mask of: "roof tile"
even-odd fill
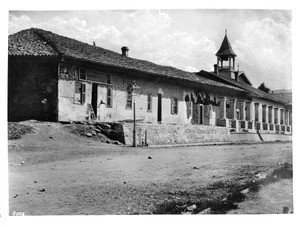
[[[27,56],[54,56],[58,54],[53,49],[49,44],[48,44],[42,40],[30,29],[26,30],[24,30],[9,36],[8,43],[8,55]]]
[[[228,78],[224,76],[217,75],[214,73],[208,72],[204,70],[201,70],[198,74],[198,75],[214,80],[222,81],[229,83],[229,84],[243,89],[251,93],[252,95],[270,100],[282,103],[287,103],[286,100],[279,98],[274,95],[270,93],[267,93],[252,86],[245,83]]]
[[[98,64],[139,71],[145,73],[163,76],[175,79],[180,79],[218,87],[226,87],[238,91],[244,91],[238,88],[211,80],[197,75],[193,73],[188,72],[169,66],[160,65],[147,61],[124,56],[120,53],[117,53],[103,48],[85,43],[47,31],[40,29],[32,28],[30,29],[21,31],[15,34],[9,36],[9,55],[32,55],[36,56],[62,54],[67,57],[82,61],[90,62]]]

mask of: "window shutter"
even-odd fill
[[[147,99],[147,111],[150,111],[148,112],[152,111],[152,95],[150,94],[148,94]]]
[[[86,95],[86,84],[82,83],[81,88],[81,92],[82,92],[81,96],[82,100],[81,98],[81,103],[85,103]]]
[[[132,95],[131,91],[127,91],[127,97],[126,108],[128,109],[132,109]]]
[[[108,87],[107,90],[107,99],[106,106],[108,107],[112,107],[113,93],[112,92],[113,90],[112,89]]]
[[[173,112],[174,108],[174,98],[171,98],[171,114],[175,113]]]

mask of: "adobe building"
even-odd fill
[[[255,129],[269,131],[286,131],[291,132],[291,113],[292,107],[291,103],[281,98],[270,93],[267,93],[252,86],[252,84],[244,72],[235,69],[235,59],[236,55],[231,46],[226,33],[224,39],[219,50],[216,54],[217,58],[217,64],[214,65],[214,72],[200,71],[197,75],[219,82],[229,85],[237,87],[249,92],[249,96],[246,100],[241,97],[237,97],[231,100],[229,97],[224,96],[220,105],[222,114],[218,117],[218,125],[230,126],[235,128],[238,124],[243,129]],[[227,105],[229,102],[229,111]]]
[[[291,105],[287,104],[285,100],[252,87],[251,83],[245,73],[235,69],[235,62],[236,55],[232,49],[226,33],[220,49],[217,53],[217,61],[214,72],[208,72],[203,70],[198,73],[192,73],[180,70],[173,67],[158,65],[148,61],[131,58],[128,47],[122,47],[120,54],[94,45],[91,45],[41,29],[32,28],[9,35],[8,64],[8,121],[18,121],[32,119],[47,121],[86,121],[90,120],[102,122],[125,122],[133,119],[133,107],[135,103],[136,121],[147,126],[167,129],[163,125],[183,125],[183,127],[194,125],[203,126],[200,130],[209,131],[213,129],[218,131],[222,127],[235,132],[254,132],[258,129],[263,132],[291,134]]]

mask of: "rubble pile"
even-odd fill
[[[106,143],[110,143],[118,145],[119,144],[125,144],[123,132],[122,125],[118,123],[103,123],[97,122],[93,123],[81,122],[72,122],[71,125],[72,128],[71,133],[73,133],[77,135],[82,136]]]
[[[35,129],[31,126],[25,125],[15,122],[8,122],[8,139],[11,140],[20,139],[22,135],[24,135],[28,133],[34,133],[35,131]]]

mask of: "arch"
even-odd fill
[[[190,100],[189,95],[186,95],[185,98],[185,102],[189,102]]]

